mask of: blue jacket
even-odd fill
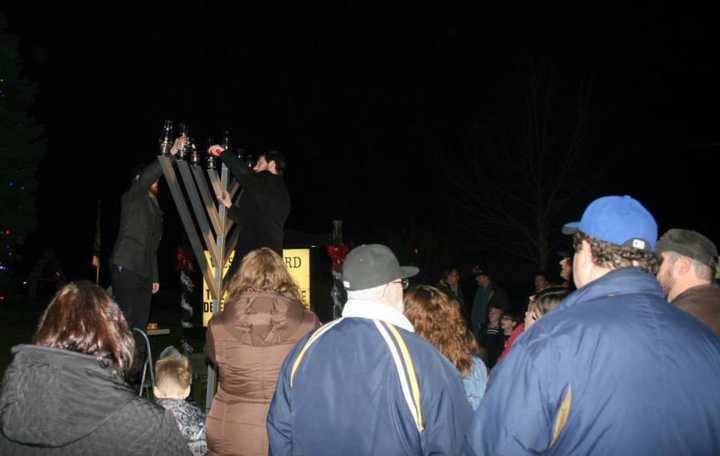
[[[463,385],[466,393],[466,396],[473,410],[477,409],[485,393],[488,379],[488,371],[483,361],[479,357],[473,356],[473,368],[470,374],[466,377],[462,378]]]
[[[322,327],[312,336],[307,336],[294,347],[283,365],[268,416],[267,424],[271,455],[434,455],[456,455],[462,453],[463,437],[468,429],[472,415],[458,372],[436,349],[417,335],[384,322],[362,318],[343,318]],[[401,360],[405,372],[402,383],[396,360]],[[403,353],[410,356],[412,369],[407,369]],[[419,419],[414,418],[419,408]]]
[[[528,454],[627,455],[720,455],[720,340],[707,328],[691,316],[667,303],[655,278],[635,268],[614,270],[573,293],[557,308],[538,321],[517,340],[509,354],[492,374],[486,394],[477,411],[467,441],[467,454],[518,455]]]

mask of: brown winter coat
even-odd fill
[[[691,287],[676,297],[672,302],[672,304],[688,312],[707,325],[720,337],[720,287],[714,284],[708,284]]]
[[[218,367],[218,387],[207,420],[207,441],[210,455],[268,455],[268,441],[266,429],[266,416],[274,392],[279,371],[285,358],[296,342],[308,332],[319,326],[319,321],[314,314],[306,311],[301,303],[273,293],[261,292],[246,292],[236,299],[225,304],[224,311],[211,319],[208,326],[205,350],[209,360]]]

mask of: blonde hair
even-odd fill
[[[263,247],[248,253],[243,259],[239,271],[233,278],[228,288],[229,300],[235,299],[247,291],[262,291],[275,293],[302,302],[302,296],[299,287],[290,275],[281,256],[269,248]]]
[[[191,385],[192,381],[192,370],[188,358],[180,353],[175,353],[165,358],[161,359],[156,362],[155,371],[155,379],[156,385],[159,389],[166,390],[174,388],[185,389]]]

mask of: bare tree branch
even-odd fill
[[[491,243],[508,254],[536,263],[540,267],[546,266],[550,245],[549,239],[553,218],[567,206],[583,176],[577,170],[583,166],[585,134],[587,130],[589,102],[592,80],[580,85],[576,97],[577,103],[571,110],[563,110],[562,99],[555,87],[552,69],[542,61],[533,65],[528,79],[528,90],[524,102],[524,121],[519,126],[520,135],[500,130],[490,133],[478,130],[476,122],[460,137],[464,153],[457,157],[447,150],[444,162],[452,164],[446,171],[458,208],[468,216],[467,229],[472,232],[477,243]]]

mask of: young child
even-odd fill
[[[504,350],[498,359],[496,364],[498,363],[507,355],[516,339],[524,332],[525,328],[524,323],[520,323],[519,318],[514,315],[505,313],[502,317],[501,322],[501,326],[503,330],[503,333],[507,338],[504,345]]]
[[[525,328],[527,329],[545,314],[556,307],[570,294],[570,290],[560,287],[543,290],[545,291],[537,294],[530,300],[527,311],[525,315]]]
[[[155,382],[154,393],[157,403],[166,409],[171,410],[175,417],[180,431],[186,439],[193,456],[203,456],[207,454],[205,423],[205,414],[196,406],[185,400],[190,395],[192,375],[189,360],[174,347],[170,346],[164,349],[155,365]]]
[[[485,335],[484,336],[483,344],[486,351],[487,360],[486,364],[489,370],[494,366],[498,358],[503,351],[506,338],[503,333],[503,329],[501,326],[501,317],[503,314],[503,309],[495,306],[491,304],[488,313],[488,323]]]
[[[510,337],[513,331],[517,325],[519,321],[515,315],[508,313],[504,313],[501,319],[500,324],[503,334],[506,338]]]

